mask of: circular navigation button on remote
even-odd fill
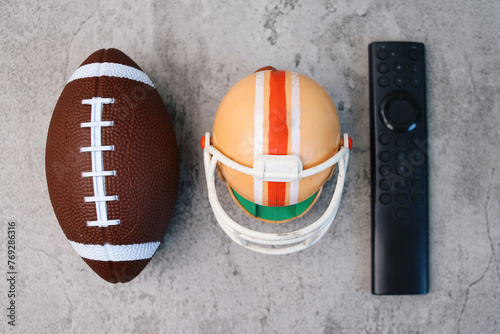
[[[386,193],[385,193],[380,196],[380,202],[385,205],[387,205],[391,203],[392,201],[392,196],[390,194]]]
[[[383,134],[381,135],[380,135],[379,139],[380,143],[384,145],[388,145],[391,141],[391,137],[387,134]]]
[[[377,57],[382,60],[384,60],[388,58],[390,54],[386,49],[380,49],[377,53]]]
[[[396,210],[396,215],[399,219],[403,220],[408,218],[409,217],[409,213],[408,209],[407,209],[403,207]]]
[[[388,116],[391,121],[399,125],[406,124],[412,120],[414,111],[410,103],[406,100],[400,99],[401,100],[396,100],[391,103],[388,109]]]
[[[389,86],[390,82],[390,79],[388,77],[384,76],[383,76],[379,78],[378,82],[379,86],[380,86],[384,88],[388,86]]]
[[[384,161],[382,162],[387,162],[391,159],[391,155],[389,151],[385,150],[381,152],[380,152],[379,156],[380,160]]]
[[[401,132],[405,132],[412,131],[417,125],[420,114],[420,107],[418,102],[412,94],[400,91],[389,94],[381,100],[379,111],[382,123],[390,130]]]
[[[413,73],[417,73],[418,71],[418,65],[416,64],[410,64],[409,67],[410,72]]]
[[[384,74],[389,72],[390,68],[390,66],[386,63],[380,63],[377,67],[377,69],[380,73]]]

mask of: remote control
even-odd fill
[[[372,240],[372,293],[379,295],[393,295],[424,294],[428,293],[428,171],[425,62],[424,44],[412,42],[374,42],[369,46],[371,160]]]

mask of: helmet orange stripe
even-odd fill
[[[269,154],[280,155],[286,155],[288,150],[288,135],[287,116],[286,93],[285,87],[286,79],[286,75],[285,71],[272,71],[270,74],[270,86],[269,109]],[[286,183],[282,182],[268,182],[268,206],[285,206],[286,190]]]

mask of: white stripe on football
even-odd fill
[[[70,78],[68,81],[68,83],[75,80],[85,78],[106,76],[124,78],[144,83],[154,88],[154,85],[147,75],[144,72],[133,67],[116,63],[92,63],[90,64],[84,65],[78,68]]]
[[[132,261],[149,259],[153,256],[160,244],[160,242],[153,242],[137,244],[119,245],[113,245],[107,244],[103,245],[83,244],[75,242],[70,240],[69,242],[78,254],[82,257],[90,260],[103,261]]]

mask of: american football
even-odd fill
[[[113,283],[130,281],[140,273],[154,255],[165,235],[174,210],[179,184],[179,159],[175,133],[166,108],[158,92],[149,78],[136,63],[121,51],[114,49],[102,49],[89,56],[69,79],[55,107],[48,131],[46,147],[46,173],[48,189],[53,209],[63,231],[73,248],[94,271],[105,280]]]

